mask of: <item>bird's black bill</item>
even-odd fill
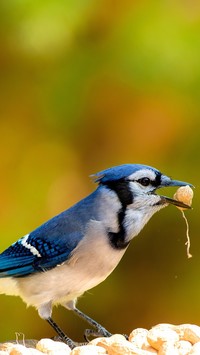
[[[161,196],[161,200],[160,203],[162,204],[169,203],[167,204],[172,204],[178,207],[186,209],[191,209],[191,206],[187,205],[184,203],[180,201],[164,196]]]

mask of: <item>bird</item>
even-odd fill
[[[156,193],[157,189],[165,187],[193,185],[186,182],[172,179],[151,166],[140,164],[124,164],[111,167],[92,175],[93,180],[97,184],[97,188],[89,195],[65,211],[57,215],[14,243],[0,254],[0,294],[19,296],[29,306],[34,306],[38,312],[39,316],[50,324],[61,340],[68,344],[72,350],[76,346],[76,342],[69,338],[52,318],[52,310],[55,305],[60,305],[76,314],[90,324],[93,329],[85,329],[85,337],[87,341],[89,336],[111,336],[111,333],[100,324],[81,311],[76,305],[78,297],[88,290],[94,287],[106,279],[119,263],[133,238],[138,235],[150,218],[158,211],[170,204],[184,208],[191,208],[184,203]]]

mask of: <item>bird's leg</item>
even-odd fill
[[[95,328],[97,330],[87,329],[85,330],[84,335],[85,338],[88,342],[88,336],[99,337],[101,336],[106,337],[110,337],[112,334],[108,331],[101,325],[97,322],[91,318],[75,307],[74,306],[73,310],[79,317],[83,319]]]
[[[47,321],[52,327],[59,336],[64,343],[65,343],[72,349],[78,345],[70,339],[63,331],[53,320],[50,316],[49,318],[46,319]]]

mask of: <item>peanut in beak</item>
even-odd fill
[[[193,191],[190,186],[186,185],[179,188],[178,189],[174,195],[173,198],[178,201],[182,202],[189,206],[193,205],[192,204],[193,195]],[[181,210],[185,210],[185,208],[177,207],[178,208]]]

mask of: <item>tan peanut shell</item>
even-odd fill
[[[45,354],[52,355],[61,353],[64,355],[69,355],[71,351],[70,347],[66,344],[62,342],[54,341],[53,340],[48,338],[43,338],[45,339],[41,339],[36,345],[36,349],[40,351]]]
[[[190,353],[188,354],[193,355],[199,355],[200,353],[200,342],[198,342],[194,344]]]
[[[179,355],[188,355],[192,349],[192,345],[189,341],[183,340],[181,340],[176,343],[175,344],[175,348],[178,349],[179,353]]]
[[[193,191],[190,186],[186,185],[179,188],[178,189],[174,195],[175,196],[173,196],[175,200],[182,202],[189,206],[193,205],[192,204],[193,195]],[[178,208],[183,209],[183,208],[178,207]]]
[[[179,340],[179,337],[177,333],[173,330],[168,328],[164,329],[159,329],[159,327],[153,327],[149,332],[147,338],[150,345],[157,350],[159,350],[159,349],[163,343],[167,342],[172,343],[174,343]]]
[[[96,355],[107,354],[106,350],[102,347],[94,345],[82,345],[84,346],[79,346],[74,348],[71,352],[70,355]]]
[[[179,328],[178,327],[180,333],[179,333],[181,338],[188,341],[192,344],[194,344],[200,341],[200,327],[196,325],[190,324],[182,324],[184,325],[180,325]]]

